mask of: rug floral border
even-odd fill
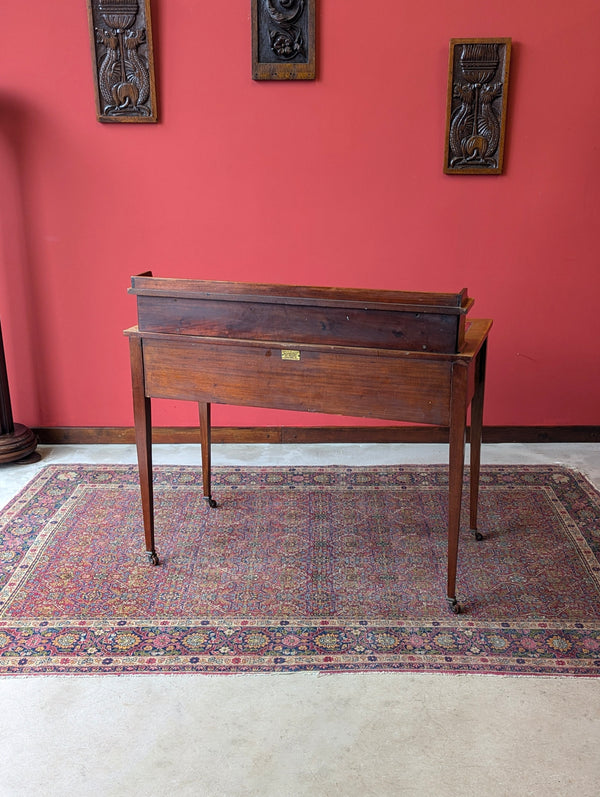
[[[318,671],[323,672],[425,672],[600,676],[600,609],[598,622],[483,622],[455,615],[428,621],[393,623],[360,618],[330,620],[310,618],[227,619],[203,618],[152,621],[115,619],[90,621],[25,619],[17,622],[4,617],[0,601],[0,675],[64,674],[225,673]],[[389,466],[373,468],[348,467],[288,468],[214,468],[214,487],[242,488],[285,484],[291,489],[335,481],[348,489],[385,489],[385,485],[447,485],[447,470],[442,466]],[[23,554],[30,548],[55,509],[66,501],[78,484],[137,483],[137,471],[133,466],[55,465],[46,467],[0,514],[0,532],[12,518],[19,517]],[[549,485],[594,556],[590,568],[600,574],[599,539],[600,495],[582,474],[556,466],[486,466],[482,473],[482,490],[486,483],[508,486]],[[156,468],[156,483],[183,485],[198,481],[199,470],[181,465]],[[0,589],[5,586],[13,571],[13,567],[0,569]],[[41,495],[52,497],[37,501]]]

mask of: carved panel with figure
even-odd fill
[[[495,39],[452,39],[450,45],[444,173],[449,174],[502,174],[503,163],[509,69],[511,49],[511,38]]]
[[[256,80],[310,80],[315,78],[315,0],[252,0],[252,77]]]
[[[150,5],[150,0],[87,0],[98,120],[102,122],[157,122],[157,114]]]

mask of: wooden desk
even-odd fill
[[[471,407],[470,490],[470,526],[478,538],[477,511],[486,350],[491,320],[465,320],[473,302],[464,290],[457,294],[416,293],[163,279],[147,274],[133,277],[130,292],[137,296],[138,326],[124,331],[129,336],[136,438],[147,554],[153,565],[159,562],[155,549],[152,470],[151,397],[197,401],[199,410],[204,495],[210,507],[217,506],[211,494],[211,402],[328,413],[439,425],[449,427],[449,499],[447,597],[451,610],[460,612],[455,589],[467,411]]]

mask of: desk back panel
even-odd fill
[[[420,293],[219,282],[196,280],[170,280],[143,276],[132,278],[131,293],[137,294],[139,331],[145,332],[266,341],[293,341],[299,344],[322,344],[458,354],[464,342],[466,315],[473,303],[465,290],[455,294]]]

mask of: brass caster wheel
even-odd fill
[[[159,559],[155,551],[147,551],[146,553],[148,560],[151,565],[156,566],[160,564]]]
[[[484,537],[479,531],[475,530],[473,530],[475,538],[477,541],[481,541],[485,538]]]
[[[452,613],[457,614],[461,614],[461,607],[456,598],[447,598],[449,608]]]
[[[206,497],[205,495],[205,499],[207,502],[209,507],[211,508],[215,508],[218,506],[216,500],[215,500],[210,496]]]

